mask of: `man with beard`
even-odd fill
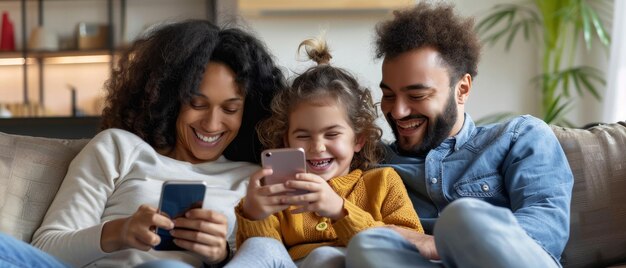
[[[422,234],[394,226],[366,230],[353,238],[348,247],[347,267],[405,267],[410,266],[431,267],[560,267],[559,259],[569,237],[569,214],[573,177],[564,153],[552,131],[544,122],[531,116],[519,116],[505,123],[477,127],[464,109],[476,75],[481,46],[473,29],[473,20],[457,16],[450,5],[421,3],[411,9],[394,12],[395,18],[377,26],[377,58],[383,58],[381,87],[382,93],[381,108],[396,137],[396,142],[386,147],[386,164],[393,166],[401,176],[426,232]]]

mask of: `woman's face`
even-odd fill
[[[225,149],[236,136],[240,128],[242,121],[244,102],[244,98],[235,79],[235,73],[228,67],[222,63],[210,62],[207,67],[199,87],[200,95],[192,98],[191,102],[182,106],[176,122],[176,143],[170,157],[179,160],[194,163],[213,161],[220,157]]]

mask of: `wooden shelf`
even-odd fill
[[[18,51],[0,51],[0,59],[13,58],[22,58],[22,52]]]
[[[27,58],[36,58],[59,57],[87,56],[111,55],[111,51],[104,49],[97,50],[77,50],[55,51],[27,51]],[[23,56],[22,51],[16,51],[12,52],[0,52],[0,58],[22,58]]]

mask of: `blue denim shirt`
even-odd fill
[[[517,117],[506,123],[476,127],[469,115],[465,114],[465,119],[462,129],[456,136],[448,138],[424,157],[399,156],[395,144],[388,145],[384,165],[394,167],[403,180],[415,209],[427,233],[432,234],[432,229],[439,214],[452,201],[464,197],[478,198],[493,205],[511,209],[522,228],[558,261],[568,239],[569,229],[570,201],[573,183],[573,176],[565,155],[558,141],[550,127],[542,121],[529,115]]]

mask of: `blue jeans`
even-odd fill
[[[295,268],[296,266],[289,255],[284,245],[279,241],[275,239],[266,237],[252,237],[245,240],[239,248],[232,259],[224,268],[230,267],[234,268],[243,267],[254,267],[258,268],[265,267]]]
[[[20,240],[18,240],[6,234],[0,233],[0,267],[35,267],[58,268],[66,268],[71,266],[62,262],[54,257]]]
[[[309,253],[306,257],[296,261],[296,265],[300,268],[316,268],[320,267],[329,268],[341,268],[345,267],[345,263],[346,247],[341,247],[323,246],[315,249]]]
[[[434,228],[435,245],[442,262],[432,262],[421,256],[415,246],[392,230],[384,228],[375,228],[364,231],[358,234],[350,241],[346,258],[346,267],[525,267],[560,267],[559,263],[552,258],[545,250],[522,229],[510,210],[494,206],[476,199],[464,198],[455,201],[446,207],[441,214]]]

